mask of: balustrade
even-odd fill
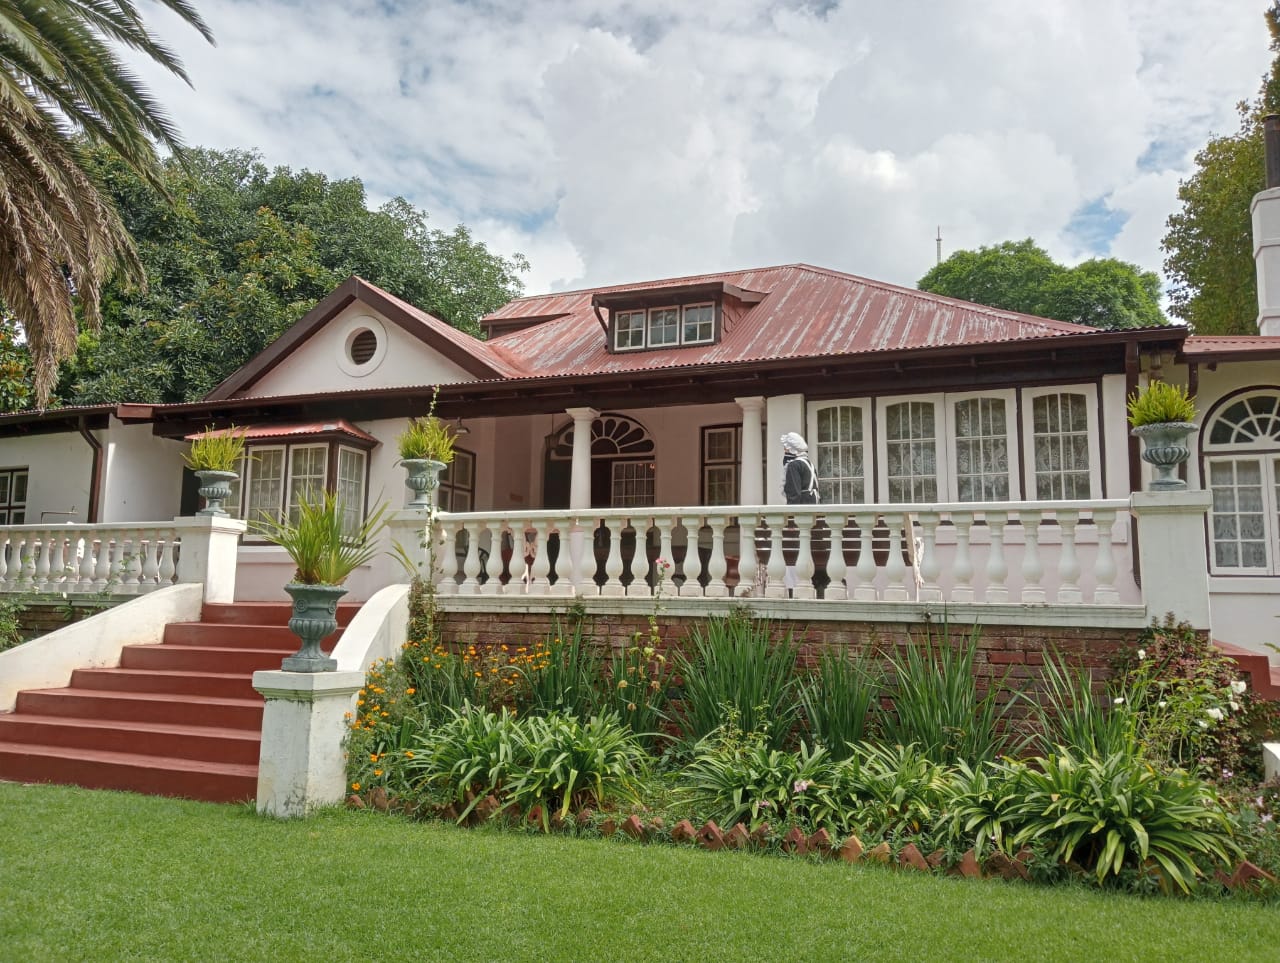
[[[175,583],[181,539],[173,526],[132,525],[124,528],[110,525],[0,526],[0,592],[136,595]]]
[[[602,510],[443,514],[438,519],[438,588],[442,593],[465,595],[566,595],[620,597],[651,596],[656,590],[669,596],[794,598],[857,603],[876,602],[1103,605],[1142,601],[1131,575],[1127,501],[1019,502],[897,506],[783,506],[690,509]],[[144,560],[141,584],[154,577]]]

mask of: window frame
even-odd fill
[[[608,343],[610,352],[618,353],[679,348],[689,346],[712,345],[720,341],[722,304],[715,299],[684,302],[680,301],[649,305],[613,309],[610,317]],[[655,336],[655,321],[666,312],[674,312],[674,336],[671,340],[656,341]],[[691,323],[700,328],[710,326],[706,337],[686,337],[687,327]],[[697,309],[710,309],[710,319],[688,322],[688,314]],[[637,327],[636,320],[639,315],[644,322]]]
[[[729,423],[702,426],[700,430],[700,505],[708,507],[721,507],[739,504],[741,492],[742,425]],[[710,477],[712,473],[728,472],[730,491],[730,500],[725,502],[713,501],[710,496]],[[726,458],[711,458],[710,453],[710,435],[726,433],[731,437],[731,456]]]
[[[1260,386],[1255,385],[1232,393],[1220,399],[1204,418],[1200,434],[1201,445],[1200,462],[1202,485],[1217,501],[1212,479],[1212,467],[1215,463],[1250,461],[1257,462],[1261,467],[1262,510],[1266,556],[1266,567],[1225,566],[1217,564],[1217,542],[1214,523],[1215,511],[1212,502],[1206,517],[1206,535],[1210,576],[1269,578],[1280,576],[1280,489],[1280,428],[1275,423],[1275,414],[1280,408],[1280,387],[1272,385]],[[1271,435],[1256,433],[1254,439],[1244,442],[1214,442],[1213,435],[1223,417],[1237,405],[1260,395],[1273,399]]]
[[[1036,486],[1038,475],[1035,466],[1035,452],[1034,401],[1038,398],[1055,395],[1078,394],[1084,397],[1085,405],[1089,463],[1089,500],[1102,498],[1102,453],[1101,438],[1102,426],[1100,422],[1096,385],[1076,383],[1022,389],[1022,409],[1021,426],[1023,445],[1022,464],[1025,487],[1024,493],[1027,499],[1036,501]]]
[[[656,465],[652,460],[619,458],[610,460],[610,508],[642,508],[656,506]],[[619,500],[618,489],[620,482],[636,481],[636,479],[619,479],[619,468],[628,468],[638,466],[647,470],[647,500],[639,501]]]
[[[1011,389],[997,389],[947,393],[942,393],[945,409],[944,441],[949,438],[948,457],[946,468],[948,501],[959,503],[1019,500],[1022,494],[1021,479],[1019,468],[1019,425],[1016,393]],[[960,495],[959,462],[958,444],[960,440],[957,429],[956,403],[974,400],[998,400],[1004,403],[1005,417],[1006,469],[1008,492],[1006,499],[962,499]]]
[[[821,446],[834,443],[822,441],[819,427],[820,413],[824,410],[835,408],[855,408],[861,411],[862,427],[862,439],[858,443],[862,449],[862,474],[860,480],[863,492],[862,502],[848,502],[870,504],[874,499],[870,496],[873,479],[872,465],[878,467],[881,461],[874,450],[878,426],[873,424],[872,404],[870,398],[823,401],[809,405],[806,422],[811,461],[817,474],[820,496],[823,503],[842,504],[846,502],[831,497],[834,493],[830,487],[831,481],[819,467],[822,460]],[[854,444],[854,442],[839,442],[839,444]]]
[[[27,524],[27,514],[29,506],[30,486],[30,466],[0,469],[0,477],[7,479],[4,497],[0,502],[0,525],[20,525]],[[24,479],[23,498],[19,500],[15,497],[19,478]],[[22,518],[15,520],[13,516],[20,513]]]
[[[369,447],[334,438],[312,438],[287,441],[264,439],[260,444],[250,439],[236,467],[237,477],[231,483],[231,496],[223,502],[230,516],[254,523],[267,509],[255,502],[255,517],[250,517],[248,501],[265,453],[279,453],[283,465],[279,483],[279,496],[272,511],[274,519],[295,521],[300,492],[294,488],[294,456],[302,450],[325,450],[322,489],[325,493],[338,493],[340,462],[345,451],[360,458],[360,490],[357,516],[344,501],[344,529],[353,534],[368,516],[368,497],[371,460]],[[261,544],[267,541],[251,527],[245,535],[246,542]]]
[[[940,393],[893,396],[877,402],[875,409],[876,439],[875,450],[876,460],[877,500],[883,500],[887,504],[926,504],[930,502],[901,501],[895,502],[890,497],[888,446],[889,442],[887,421],[889,408],[902,404],[931,404],[934,410],[935,488],[935,502],[950,501],[944,488],[945,472],[948,462],[946,447],[947,422],[945,409],[939,414],[945,395]]]
[[[477,455],[474,451],[455,447],[453,460],[441,471],[437,493],[437,505],[440,510],[451,512],[469,512],[475,510],[476,472]],[[457,472],[455,466],[469,464],[469,479],[464,482],[456,480]],[[458,507],[455,502],[461,496],[465,496],[466,507]]]

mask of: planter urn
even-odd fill
[[[228,516],[222,504],[230,495],[230,484],[239,476],[236,472],[213,470],[199,470],[194,473],[200,482],[199,493],[206,501],[205,507],[197,511],[196,515],[209,516]]]
[[[325,655],[321,648],[321,641],[337,629],[336,611],[339,599],[348,592],[345,587],[333,585],[289,583],[283,587],[293,600],[293,609],[288,624],[290,630],[303,641],[299,651],[283,660],[281,667],[285,672],[329,672],[337,670],[337,660]]]
[[[407,472],[406,484],[413,494],[406,507],[413,509],[430,509],[434,503],[435,492],[439,485],[439,476],[447,466],[445,462],[424,458],[402,459]]]
[[[1189,458],[1190,450],[1187,440],[1192,433],[1198,430],[1198,426],[1190,422],[1161,422],[1134,427],[1131,433],[1143,440],[1142,459],[1154,467],[1155,474],[1149,485],[1150,491],[1181,491],[1187,488],[1186,482],[1176,477],[1175,469]]]

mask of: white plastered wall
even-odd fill
[[[86,522],[92,479],[92,447],[76,430],[55,433],[0,439],[0,468],[27,468],[29,472],[28,484],[27,523],[40,524],[42,513],[48,513],[44,520],[48,522]]]
[[[104,447],[105,463],[99,520],[108,523],[169,520],[177,516],[180,509],[183,471],[183,455],[189,448],[185,442],[156,437],[150,424],[124,425],[112,418],[108,429],[99,435]]]
[[[280,395],[458,382],[473,378],[464,369],[443,357],[396,324],[383,318],[367,306],[357,302],[352,304],[307,339],[247,391],[239,393],[241,397]],[[378,346],[372,358],[362,365],[353,365],[348,352],[350,342],[360,330],[370,330],[376,335]]]

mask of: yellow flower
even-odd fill
[[[405,750],[405,754],[407,758],[414,758],[415,753],[411,750]]]
[[[365,704],[365,700],[363,699],[358,699],[357,701],[357,705],[363,705]]]
[[[375,763],[379,760],[379,756],[376,752],[370,755],[370,762]]]
[[[350,785],[353,791],[359,791],[362,785],[358,782],[354,782]]]
[[[374,775],[380,778],[383,774],[383,770],[381,769],[375,769],[374,771]]]
[[[620,689],[624,689],[628,687],[628,682],[624,679],[620,680],[617,687]]]
[[[405,690],[407,695],[412,695],[416,693],[416,688],[412,687],[409,687]]]
[[[629,703],[627,709],[628,707],[628,711],[635,711],[636,709],[636,704],[634,703]]]

